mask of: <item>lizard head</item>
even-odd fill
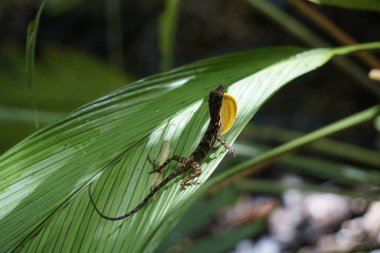
[[[220,85],[214,90],[210,93],[209,104],[210,113],[220,120],[221,124],[220,134],[222,135],[230,130],[236,118],[237,112],[237,105],[236,101],[233,96],[224,92],[224,86]]]
[[[219,85],[216,89],[210,92],[209,99],[209,106],[210,114],[217,115],[219,116],[221,107],[223,102],[224,89],[224,85]]]

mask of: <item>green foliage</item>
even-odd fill
[[[281,156],[298,149],[306,144],[323,153],[328,153],[342,157],[341,152],[351,153],[357,151],[365,157],[371,157],[374,152],[349,145],[343,145],[342,143],[324,139],[322,137],[373,119],[380,111],[380,107],[376,106],[303,136],[297,138],[271,150],[261,147],[235,144],[240,156],[255,157],[229,168],[206,182],[195,194],[191,196],[186,204],[187,207],[192,206],[173,231],[171,235],[166,239],[157,252],[163,252],[170,245],[189,247],[185,242],[191,238],[190,232],[200,228],[203,222],[217,206],[225,204],[226,200],[230,200],[239,196],[239,191],[244,194],[261,193],[271,193],[280,194],[289,189],[294,189],[305,192],[333,193],[370,202],[378,200],[378,194],[371,193],[370,189],[380,183],[380,172],[366,168],[362,168],[348,164],[330,161],[326,159],[317,159],[307,156],[293,155]],[[339,183],[352,190],[347,190],[343,187],[302,183],[289,183],[263,179],[236,179],[239,172],[241,176],[249,170],[250,174],[258,173],[270,163],[276,163],[281,168],[285,167],[299,175],[305,175],[317,177],[332,182]],[[223,235],[216,235],[216,239],[222,236],[225,243],[221,244],[216,243],[213,236],[209,238],[197,239],[190,246],[190,251],[205,247],[222,247],[224,250],[216,250],[212,252],[221,252],[230,248],[235,237],[223,237]],[[281,130],[280,133],[274,134],[276,138],[289,138],[289,132]],[[195,202],[201,195],[208,196],[208,203],[204,200]],[[340,152],[331,151],[329,146],[343,148]],[[380,169],[377,162],[370,161],[368,164],[374,165],[376,169]],[[259,131],[256,135],[263,135],[266,140],[266,131]],[[210,202],[209,196],[206,192],[215,194]],[[252,232],[249,238],[257,234]],[[234,228],[239,231],[244,228]],[[245,235],[240,235],[240,238],[245,238]],[[361,158],[356,161],[363,162]],[[255,221],[250,225],[255,226]],[[327,146],[326,150],[321,149]]]
[[[214,182],[221,181],[225,178],[241,172],[248,168],[261,165],[271,160],[276,160],[282,156],[322,138],[359,124],[375,119],[380,112],[380,105],[378,105],[358,113],[327,126],[326,126],[306,135],[283,144],[267,152],[260,156],[255,157],[237,165],[224,174],[214,179]],[[358,168],[351,166],[340,166],[330,162],[330,163],[314,159],[303,159],[301,156],[296,159],[290,160],[288,161],[292,166],[307,170],[309,173],[327,178],[333,178],[340,182],[355,184],[372,184],[377,185],[380,181],[380,173],[376,172],[370,173],[365,172]],[[323,169],[322,173],[315,168]],[[308,167],[304,165],[308,163]]]
[[[234,127],[224,138],[231,144],[264,102],[289,81],[326,63],[332,56],[360,50],[380,48],[379,43],[336,49],[317,49],[304,52],[300,49],[287,47],[260,49],[206,60],[141,80],[107,95],[78,109],[61,120],[40,130],[0,157],[0,235],[0,251],[21,250],[29,252],[54,251],[102,251],[153,252],[187,207],[186,203],[197,190],[198,185],[179,192],[179,184],[175,183],[169,185],[145,208],[127,220],[115,222],[102,219],[95,212],[88,199],[87,188],[89,183],[93,182],[91,190],[100,209],[107,215],[118,215],[135,206],[148,192],[154,176],[148,173],[152,168],[147,160],[148,156],[156,157],[164,139],[170,140],[173,154],[188,155],[193,151],[201,137],[208,120],[208,110],[206,100],[208,93],[220,83],[224,83],[228,92],[235,97],[239,106],[239,111]],[[198,181],[205,182],[225,154],[220,148],[213,151],[209,159],[202,164],[204,172]],[[166,173],[174,168],[174,164],[167,169]]]
[[[376,201],[378,197],[376,194],[369,194],[365,192],[359,194],[354,191],[343,190],[336,187],[327,186],[323,185],[324,186],[309,184],[300,184],[280,183],[274,180],[256,179],[252,179],[248,180],[242,180],[234,186],[238,189],[243,191],[269,193],[275,193],[280,194],[288,189],[294,189],[299,190],[305,192],[311,192],[330,193],[342,195],[352,198],[358,198],[363,199],[369,201]]]
[[[380,132],[380,116],[378,116],[375,120],[374,125],[377,131]]]
[[[34,89],[33,88],[33,75],[35,59],[35,51],[38,29],[39,23],[43,8],[45,4],[46,0],[43,0],[39,8],[35,18],[29,25],[27,31],[25,60],[26,64],[26,69],[28,88],[30,99],[32,103],[33,112],[34,118],[34,122],[36,129],[39,126],[33,93]]]
[[[370,149],[347,143],[330,139],[323,138],[313,142],[305,148],[309,150],[317,152],[332,157],[351,162],[351,163],[360,164],[380,170],[380,165],[379,154],[375,151]],[[252,137],[256,139],[260,139],[267,140],[283,143],[287,142],[294,139],[302,136],[302,134],[290,130],[282,129],[277,127],[254,125],[253,127],[251,124],[248,130],[253,135]],[[376,122],[378,116],[374,121]]]
[[[281,27],[290,34],[307,45],[313,47],[332,47],[332,44],[327,41],[319,34],[314,31],[308,26],[298,20],[293,16],[288,13],[279,7],[271,1],[263,0],[247,0],[248,3],[256,9],[268,16],[272,21],[276,22],[279,27]],[[357,81],[366,86],[371,87],[373,84],[368,78],[367,72],[363,70],[361,66],[346,57],[341,57],[334,60],[334,62],[338,67],[346,72],[352,79]]]
[[[173,60],[175,49],[175,38],[177,26],[178,13],[180,8],[181,0],[165,0],[166,5],[165,10],[161,15],[159,24],[160,46],[161,58],[162,56],[161,63],[161,70],[166,71],[171,69],[173,64]]]
[[[132,81],[133,77],[111,68],[97,58],[62,47],[46,48],[35,64],[34,70],[33,99],[38,112],[37,119],[40,125],[45,125],[63,117],[70,111],[106,93]],[[0,137],[2,141],[0,144],[0,151],[3,152],[30,134],[35,131],[33,115],[33,111],[30,105],[30,99],[25,88],[25,81],[26,79],[22,57],[18,51],[11,48],[7,48],[1,53],[5,62],[7,62],[7,66],[0,69],[0,83],[5,85],[0,85]]]

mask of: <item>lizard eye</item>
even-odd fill
[[[225,93],[223,96],[223,101],[222,106],[220,112],[221,125],[222,125],[221,133],[222,135],[229,131],[231,128],[236,118],[237,112],[237,103],[233,96]]]

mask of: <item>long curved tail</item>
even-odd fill
[[[144,207],[153,196],[162,188],[177,176],[178,176],[178,172],[174,171],[169,175],[159,184],[149,192],[149,193],[136,207],[124,214],[119,216],[113,217],[105,215],[99,210],[91,194],[91,184],[89,185],[88,190],[89,195],[90,199],[91,202],[94,207],[95,211],[103,218],[110,220],[121,220],[127,218],[132,215],[134,214]]]

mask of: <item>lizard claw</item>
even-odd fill
[[[234,148],[233,147],[229,145],[221,139],[219,138],[217,139],[222,146],[230,153],[232,153],[234,157],[236,156],[236,152]]]
[[[194,185],[200,185],[199,181],[195,180],[190,180],[192,181],[183,181],[179,184],[181,184],[181,188],[184,190],[186,187]]]
[[[182,191],[186,190],[187,187],[191,185],[189,182],[185,182],[182,180],[180,184],[180,191]]]
[[[236,156],[236,151],[234,147],[230,146],[227,148],[228,153],[231,153],[235,158]]]

